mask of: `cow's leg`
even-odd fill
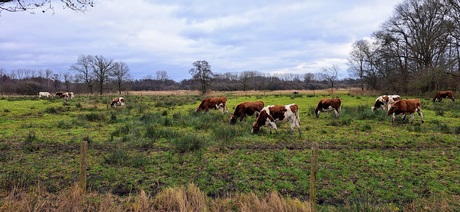
[[[240,118],[240,122],[243,122],[241,121],[245,120],[246,116],[246,113],[244,113]]]
[[[394,123],[396,117],[395,113],[393,113],[392,118],[392,123]]]
[[[411,113],[410,116],[411,116],[410,121],[410,123],[412,123],[414,119],[414,113]]]
[[[272,129],[274,129],[277,134],[277,126],[275,122],[271,122],[269,123],[270,125],[270,133],[272,133]]]
[[[318,118],[320,114],[321,111],[319,109],[316,113],[316,118]]]
[[[297,126],[299,134],[301,134],[300,129],[300,121],[297,117],[295,120],[295,125]]]
[[[335,117],[336,118],[340,117],[339,116],[339,113],[337,109],[334,109]]]
[[[422,123],[424,123],[424,119],[423,116],[422,111],[418,109],[417,112],[421,118]]]
[[[402,119],[404,122],[406,118],[406,114],[402,114]]]

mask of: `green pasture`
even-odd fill
[[[193,112],[201,100],[201,96],[126,96],[127,107],[109,108],[108,103],[113,96],[79,96],[65,102],[61,99],[38,99],[34,97],[0,97],[0,190],[6,192],[16,187],[32,187],[39,183],[52,192],[67,188],[78,181],[80,143],[83,139],[89,141],[88,189],[120,195],[135,193],[142,189],[152,195],[167,187],[195,184],[210,197],[224,197],[236,192],[251,192],[262,194],[275,190],[286,196],[308,199],[311,145],[314,141],[320,143],[317,197],[321,205],[339,205],[351,202],[363,202],[375,204],[401,204],[425,197],[460,195],[460,103],[447,100],[432,103],[430,99],[421,99],[425,123],[421,124],[420,117],[416,114],[413,123],[403,122],[399,116],[394,124],[383,110],[370,111],[376,96],[353,95],[346,92],[331,94],[302,94],[296,95],[267,92],[253,95],[235,95],[231,93],[222,93],[228,100],[229,114],[221,114],[219,110],[201,114]],[[272,133],[264,126],[259,134],[254,135],[250,132],[254,117],[248,117],[246,122],[229,125],[229,117],[240,102],[264,100],[265,105],[295,103],[299,105],[301,128],[301,136],[295,131],[291,136],[287,122],[279,126],[278,133]],[[342,101],[341,116],[335,120],[333,113],[323,113],[316,119],[313,110],[320,98],[340,97]]]

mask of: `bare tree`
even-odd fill
[[[321,72],[320,74],[321,78],[329,82],[330,83],[332,90],[332,94],[334,91],[334,82],[337,80],[338,76],[338,72],[339,68],[337,65],[333,65],[332,67],[327,68],[325,67],[321,68]]]
[[[115,83],[117,87],[117,89],[120,95],[123,87],[123,84],[130,79],[129,70],[129,68],[127,64],[123,62],[118,62],[114,64],[113,70],[111,74]]]
[[[169,78],[167,72],[163,70],[160,70],[156,71],[156,80],[163,81],[167,80]]]
[[[91,66],[95,77],[99,87],[99,94],[102,95],[104,90],[104,86],[107,81],[109,80],[109,76],[113,70],[115,64],[112,59],[107,59],[100,55],[97,55],[92,57],[92,61]]]
[[[214,75],[212,71],[211,72],[211,67],[208,62],[203,60],[204,61],[197,61],[193,63],[194,68],[190,69],[189,72],[194,80],[198,80],[200,83],[201,88],[200,90],[202,94],[204,94],[208,91],[210,82]]]
[[[92,70],[93,57],[90,55],[80,55],[78,59],[76,64],[72,65],[70,69],[76,71],[77,73],[77,77],[83,81],[85,83],[89,90],[92,95],[93,91],[95,82],[95,77]]]
[[[72,78],[72,75],[68,72],[66,72],[62,74],[64,80],[64,84],[66,88],[66,91],[70,91],[70,86]]]
[[[304,88],[306,89],[310,89],[312,87],[311,84],[313,82],[314,78],[314,74],[312,73],[307,73],[305,74],[304,75]]]
[[[41,12],[45,13],[48,9],[54,12],[53,0],[0,0],[0,14],[2,11],[13,12],[22,12],[26,11],[33,14],[35,9],[42,9]],[[94,6],[93,0],[60,0],[63,4],[63,8],[68,8],[74,11],[83,12],[90,8]]]
[[[360,82],[361,86],[361,90],[364,90],[364,79],[366,66],[368,65],[368,58],[370,50],[369,43],[368,41],[364,40],[357,40],[353,45],[352,50],[348,59],[348,63],[350,70],[350,71],[353,75],[357,76]]]

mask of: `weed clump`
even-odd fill
[[[203,137],[197,136],[194,134],[186,134],[185,136],[173,138],[171,141],[171,145],[173,150],[179,153],[183,153],[195,151],[200,150],[205,147],[205,141]]]

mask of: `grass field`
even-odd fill
[[[210,198],[224,198],[241,193],[253,193],[259,197],[276,190],[281,196],[308,200],[311,147],[312,142],[318,142],[320,147],[317,188],[318,203],[323,207],[362,203],[377,205],[391,205],[397,208],[418,200],[432,197],[451,199],[457,199],[460,194],[460,103],[447,100],[434,103],[429,99],[421,98],[425,123],[421,124],[420,118],[416,115],[413,124],[401,121],[400,116],[394,124],[382,109],[372,113],[371,108],[376,97],[340,91],[335,93],[301,91],[299,95],[293,95],[289,92],[266,92],[224,93],[214,94],[227,97],[229,114],[212,111],[208,113],[195,113],[194,109],[199,105],[201,97],[192,93],[163,93],[159,95],[132,93],[126,97],[127,107],[110,108],[107,103],[115,96],[79,96],[66,102],[59,99],[38,99],[34,97],[0,97],[0,189],[3,197],[16,188],[27,188],[41,184],[48,192],[55,193],[73,186],[78,180],[80,141],[89,140],[88,190],[124,196],[143,191],[152,197],[170,187],[188,186],[191,182]],[[302,134],[289,134],[289,124],[280,125],[277,133],[270,134],[268,128],[263,127],[259,134],[253,135],[250,131],[254,117],[249,117],[246,122],[229,125],[229,117],[239,102],[262,100],[266,105],[295,103],[299,105]],[[316,119],[313,110],[319,100],[327,97],[340,97],[342,101],[341,116],[335,120],[332,113],[323,113]]]

